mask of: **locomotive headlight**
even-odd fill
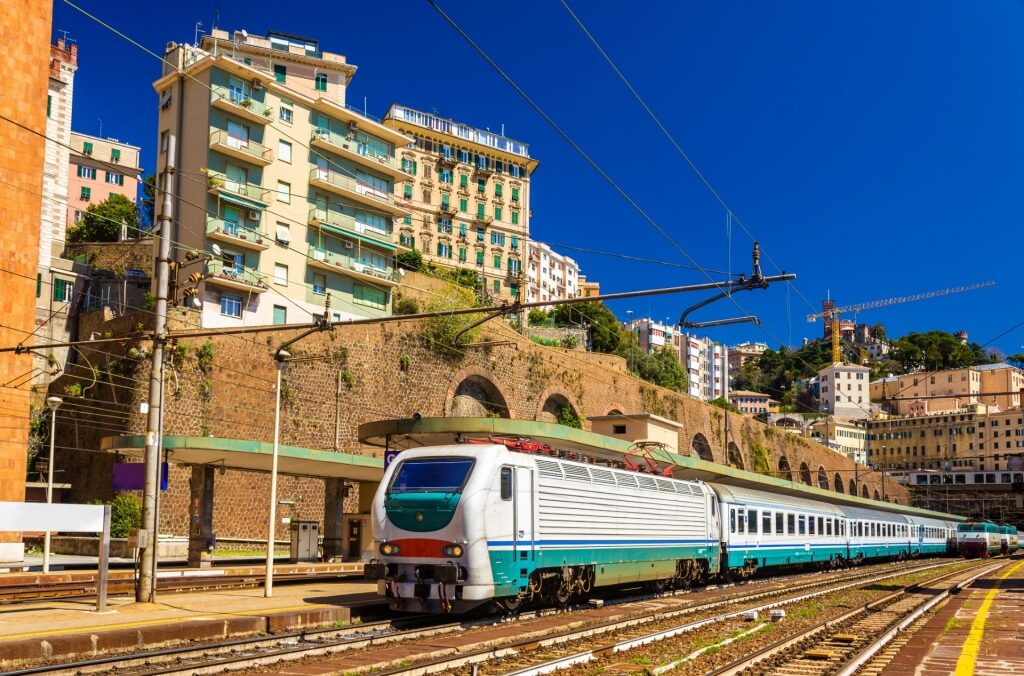
[[[391,556],[399,554],[399,548],[396,544],[388,542],[380,544],[379,550],[381,554]]]
[[[415,515],[415,520],[422,523],[425,519],[425,515],[421,512],[416,512]]]
[[[442,551],[443,551],[444,555],[457,558],[462,556],[464,552],[462,545],[456,544],[451,544],[444,547]]]

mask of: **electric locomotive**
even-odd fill
[[[982,558],[999,555],[1001,547],[1001,528],[993,523],[987,522],[969,521],[958,525],[957,532],[958,552],[966,558]]]

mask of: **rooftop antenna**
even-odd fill
[[[198,48],[200,43],[200,35],[206,33],[202,28],[203,24],[202,21],[197,21],[195,25],[194,38],[194,47]]]
[[[212,29],[217,29],[219,25],[219,20],[220,8],[218,4],[215,9],[215,16],[213,24]]]
[[[70,33],[66,30],[58,30],[57,33],[61,34],[61,38],[67,43],[68,33]]]
[[[99,138],[103,138],[103,134],[102,130],[103,124],[102,118],[97,118],[97,119],[99,123],[99,132],[98,136]]]

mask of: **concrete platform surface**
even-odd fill
[[[96,613],[93,600],[56,600],[0,606],[0,670],[51,658],[86,658],[106,653],[137,649],[141,646],[164,647],[185,641],[210,641],[233,636],[237,637],[297,630],[301,628],[351,622],[366,607],[383,607],[376,594],[376,584],[362,581],[321,582],[275,586],[273,598],[264,598],[262,589],[244,589],[158,595],[157,604],[137,604],[126,598],[111,598],[108,612]]]
[[[888,676],[914,674],[922,676],[954,674],[958,676],[1024,674],[1024,560],[1015,557],[993,573],[978,580],[940,608],[931,619],[896,656],[882,673]]]

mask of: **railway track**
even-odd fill
[[[624,611],[616,621],[587,620],[587,611],[567,612],[549,610],[522,614],[512,618],[491,617],[470,622],[440,623],[437,616],[368,623],[343,629],[298,632],[257,639],[246,639],[60,664],[46,665],[10,672],[11,676],[34,674],[78,675],[110,671],[135,676],[220,673],[233,670],[272,669],[272,665],[301,660],[345,662],[340,671],[404,674],[471,672],[473,664],[484,666],[483,674],[524,668],[523,673],[547,673],[529,670],[529,665],[546,664],[562,659],[565,667],[587,659],[572,660],[577,651],[567,646],[571,642],[610,635],[628,638],[610,647],[614,652],[672,636],[736,616],[752,608],[762,609],[949,564],[946,561],[900,565],[884,564],[856,571],[771,578],[740,586],[714,587],[697,592],[621,599],[613,603],[622,607],[634,603],[640,611]],[[529,634],[524,640],[503,639],[487,634],[513,623],[525,625],[515,635]],[[529,620],[549,618],[572,629],[529,628]],[[658,600],[679,602],[674,609],[651,610],[646,605]],[[485,646],[475,650],[465,644],[466,638]],[[710,596],[684,606],[692,595]],[[680,625],[681,616],[702,615]],[[454,648],[444,647],[447,642],[464,644]],[[495,671],[489,663],[501,659]],[[414,662],[413,667],[394,666]]]
[[[879,652],[897,635],[950,593],[961,589],[980,577],[1006,564],[986,562],[969,568],[939,575],[925,582],[909,585],[883,598],[785,637],[710,672],[717,676],[740,674],[747,676],[816,676],[828,674],[850,676]]]

